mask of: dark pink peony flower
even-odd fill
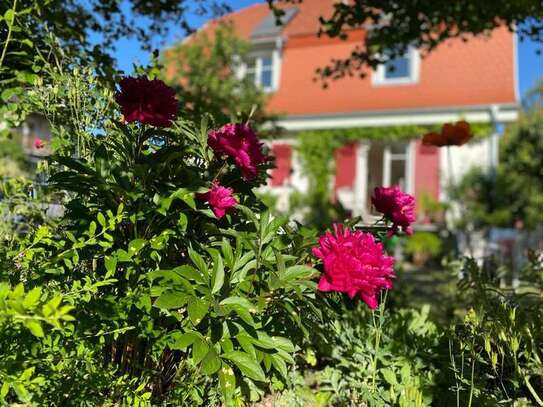
[[[41,138],[38,137],[34,139],[34,148],[39,149],[41,149],[45,147],[45,143],[44,142]]]
[[[121,91],[116,94],[116,100],[121,107],[121,111],[124,117],[127,122],[138,122],[151,125],[158,127],[170,127],[177,114],[178,106],[178,102],[175,96],[175,91],[160,80],[150,80],[145,76],[141,76],[136,78],[130,77],[123,78],[120,82]]]
[[[238,124],[230,123],[225,125],[218,130],[210,132],[208,138],[208,144],[214,151],[218,155],[225,155],[231,157],[240,169],[245,179],[250,180],[254,178],[257,174],[257,165],[269,159],[263,154],[262,149],[263,144],[259,141],[254,131],[247,124]]]
[[[372,202],[378,212],[380,212],[393,223],[392,230],[392,235],[400,228],[408,235],[413,233],[411,225],[415,220],[415,199],[412,195],[402,192],[397,185],[392,187],[376,187],[372,198]]]
[[[234,207],[238,203],[236,199],[233,195],[233,189],[221,186],[218,182],[214,182],[211,188],[208,192],[201,194],[196,195],[198,198],[205,201],[209,203],[216,217],[219,219],[223,217],[227,211]]]
[[[321,276],[318,287],[322,291],[326,292],[331,291],[344,292],[352,299],[358,294],[371,309],[376,309],[378,302],[378,296],[381,289],[392,289],[392,279],[396,277],[393,269],[394,261],[393,257],[385,255],[382,244],[375,241],[373,235],[366,232],[344,229],[343,225],[334,225],[334,234],[328,232],[319,238],[319,247],[312,248],[313,254],[321,259],[324,265],[324,272]]]

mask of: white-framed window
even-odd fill
[[[242,75],[254,81],[255,85],[262,88],[265,92],[271,92],[278,89],[279,81],[280,59],[279,51],[276,50],[262,51],[251,53],[244,65]]]
[[[403,192],[412,193],[414,189],[412,175],[413,158],[411,150],[411,144],[403,142],[391,143],[382,143],[374,142],[369,147],[367,155],[367,173],[366,196],[371,198],[375,187],[382,186],[391,186],[398,185]],[[372,208],[371,199],[367,198],[367,212],[372,214]]]
[[[420,54],[416,49],[411,48],[403,55],[388,59],[373,72],[372,79],[374,85],[396,85],[417,83],[419,79],[420,69]]]

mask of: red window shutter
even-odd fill
[[[437,200],[439,199],[440,187],[439,182],[440,164],[439,147],[423,145],[419,139],[416,143],[415,172],[415,194],[418,202],[423,194],[429,194],[433,199]]]
[[[356,144],[346,144],[335,151],[335,181],[334,192],[339,188],[346,187],[353,188],[354,184],[356,169]],[[335,198],[335,192],[334,194],[334,200]]]
[[[292,146],[288,144],[272,144],[272,151],[275,158],[275,168],[272,169],[271,176],[271,186],[281,186],[289,179],[292,167]]]

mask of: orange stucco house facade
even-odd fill
[[[368,70],[364,78],[354,76],[332,81],[326,89],[315,79],[315,68],[326,66],[333,58],[346,58],[365,35],[364,27],[350,32],[346,41],[317,37],[320,16],[331,16],[335,0],[305,0],[287,7],[282,26],[276,26],[274,18],[266,3],[256,4],[208,23],[201,30],[211,30],[221,22],[230,22],[239,36],[251,42],[252,50],[249,60],[244,63],[242,74],[249,76],[269,94],[268,110],[280,115],[278,125],[284,129],[285,137],[271,142],[277,168],[272,171],[268,187],[271,192],[287,198],[291,191],[303,191],[308,187],[296,153],[296,136],[300,131],[384,127],[405,125],[426,126],[464,119],[472,123],[489,123],[491,129],[517,120],[518,112],[516,37],[505,28],[495,30],[490,36],[474,38],[466,42],[454,39],[446,42],[427,55],[413,48],[403,57],[392,60],[375,70]],[[424,193],[438,200],[444,198],[449,162],[453,162],[458,177],[474,165],[490,166],[496,163],[498,136],[491,130],[488,137],[451,150],[452,160],[446,159],[444,150],[421,145],[419,134],[407,141],[391,143],[362,140],[342,147],[335,152],[335,174],[332,187],[336,198],[356,216],[371,212],[370,198],[372,189],[378,185],[400,185],[402,189],[419,197]]]

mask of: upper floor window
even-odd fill
[[[420,59],[419,52],[412,48],[403,55],[387,59],[382,65],[378,66],[373,75],[373,82],[375,85],[398,84],[409,84],[416,83],[419,78],[419,71]]]
[[[245,65],[245,76],[255,83],[255,85],[266,91],[272,91],[277,89],[278,83],[279,57],[274,50],[274,52],[253,54],[247,61]]]

